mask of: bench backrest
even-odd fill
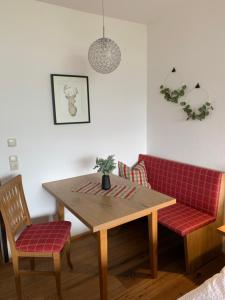
[[[217,215],[220,193],[220,189],[223,173],[221,172],[212,170],[183,163],[177,162],[148,155],[139,154],[139,161],[144,160],[149,182],[153,189],[160,192],[176,198],[177,202],[184,204],[202,211],[216,217]]]

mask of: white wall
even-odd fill
[[[217,169],[225,170],[225,49],[225,0],[201,0],[197,1],[193,0],[187,1],[180,1],[180,5],[167,10],[163,13],[161,18],[148,26],[149,80],[148,125],[148,152],[153,154],[172,159],[186,162]],[[192,88],[198,81],[208,92],[211,100],[215,108],[212,115],[202,122],[196,121],[185,121],[185,115],[179,107],[165,101],[159,93],[159,87],[163,82],[166,76],[174,65],[179,72],[179,76]],[[190,102],[198,107],[202,102],[198,98]]]
[[[119,44],[122,54],[122,63],[116,71],[109,75],[100,75],[94,72],[88,64],[87,55],[89,45],[101,35],[101,17],[30,0],[9,0],[0,2],[0,104],[0,177],[4,177],[13,173],[9,171],[8,158],[9,154],[17,154],[19,158],[20,172],[23,176],[24,186],[30,211],[33,217],[53,214],[55,210],[55,204],[53,198],[40,187],[43,182],[84,174],[92,172],[96,156],[106,156],[114,153],[116,158],[131,164],[135,162],[140,152],[146,152],[146,116],[147,94],[147,31],[146,26],[119,20],[106,18],[106,24],[107,34]],[[83,124],[54,126],[50,85],[50,73],[89,75],[90,93],[91,124]],[[85,228],[75,217],[67,216],[74,221],[74,233],[83,232]],[[17,137],[18,148],[8,148],[6,142],[8,137]]]

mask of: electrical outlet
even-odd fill
[[[17,171],[19,169],[18,158],[16,155],[12,155],[10,156],[9,157],[9,162],[10,170],[13,171]]]
[[[17,146],[17,142],[15,138],[8,138],[7,141],[8,147],[16,147]]]

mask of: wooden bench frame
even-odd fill
[[[220,191],[219,202],[218,206],[217,217],[215,221],[196,230],[186,235],[184,239],[185,261],[187,274],[195,271],[199,267],[219,255],[222,251],[223,238],[222,235],[217,232],[217,228],[223,225],[224,221],[224,210],[225,188],[225,174],[223,174],[222,177]]]

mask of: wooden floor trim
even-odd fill
[[[90,231],[86,231],[88,232],[84,232],[80,234],[72,235],[71,238],[71,242],[79,240],[81,240],[90,236],[94,234]]]

